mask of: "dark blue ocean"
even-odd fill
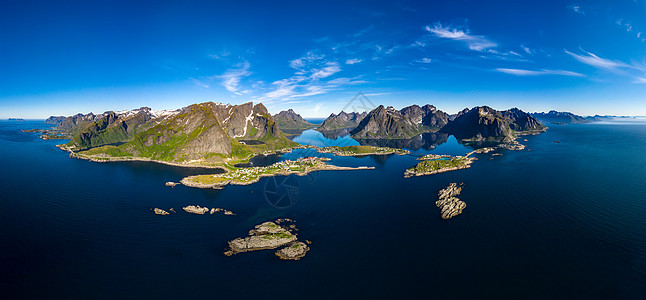
[[[19,132],[23,129],[48,127],[40,121],[0,121],[0,288],[3,299],[201,299],[353,298],[510,299],[541,298],[634,299],[646,296],[646,124],[635,121],[553,126],[544,134],[526,137],[527,151],[503,151],[501,157],[482,153],[470,169],[404,180],[403,171],[416,164],[416,157],[427,153],[463,154],[471,150],[450,138],[433,148],[426,144],[407,156],[369,157],[334,157],[330,163],[345,166],[375,166],[375,171],[323,171],[304,176],[266,178],[249,186],[228,186],[221,190],[205,190],[178,186],[172,189],[163,185],[167,181],[178,181],[184,176],[208,171],[137,162],[97,163],[74,159],[53,146],[63,141],[41,141],[36,134]],[[244,235],[257,223],[282,217],[295,219],[300,239],[312,240],[311,251],[300,261],[280,261],[270,250],[223,256],[227,241]],[[442,220],[435,204],[437,191],[454,181],[466,183],[460,198],[468,205],[462,214],[450,220]],[[180,209],[189,204],[233,210],[237,216],[186,214]],[[330,140],[311,130],[294,139],[301,142],[337,144],[357,142],[346,138]],[[316,154],[306,150],[253,161],[258,164]],[[150,208],[176,209],[179,213],[160,217],[150,212]],[[265,192],[283,191],[287,198],[278,199]]]

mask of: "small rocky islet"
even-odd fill
[[[307,244],[298,240],[298,236],[293,232],[298,230],[294,224],[288,225],[278,225],[284,223],[293,223],[293,221],[288,219],[277,219],[279,220],[265,222],[255,226],[254,229],[250,230],[248,236],[243,238],[237,238],[228,242],[229,248],[223,253],[227,256],[231,256],[240,253],[262,250],[269,250],[278,249],[274,254],[284,260],[298,260],[303,257],[310,250]]]
[[[183,207],[183,210],[188,213],[195,214],[203,215],[208,213],[212,215],[216,213],[221,212],[225,215],[232,216],[236,214],[231,211],[220,208],[214,208],[202,207],[198,205],[190,205]],[[158,215],[169,215],[170,213],[162,209],[158,208],[152,208],[153,212]],[[176,212],[174,208],[170,208],[169,210],[174,213]]]
[[[449,219],[458,215],[466,208],[466,203],[462,201],[457,197],[461,192],[464,184],[451,183],[450,185],[443,189],[438,192],[438,198],[440,199],[435,202],[436,206],[441,209],[441,217],[444,219]]]

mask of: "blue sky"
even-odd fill
[[[3,1],[0,5],[0,117],[44,118],[48,116],[138,108],[170,109],[207,101],[237,104],[251,101],[264,103],[273,114],[290,107],[306,117],[323,117],[340,111],[360,91],[376,105],[404,106],[430,103],[449,113],[478,105],[488,105],[498,109],[517,107],[527,111],[566,110],[581,114],[646,115],[646,0],[599,1],[457,1],[172,1],[41,1]]]

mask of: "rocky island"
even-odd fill
[[[374,169],[374,167],[341,167],[327,164],[324,162],[325,158],[309,157],[293,160],[289,160],[278,162],[266,167],[254,167],[230,169],[227,173],[208,175],[199,175],[189,176],[182,179],[181,183],[189,187],[206,188],[221,188],[227,184],[240,185],[245,185],[257,182],[263,177],[295,174],[301,176],[305,175],[311,172],[323,170],[363,170]]]
[[[461,192],[463,184],[452,183],[447,187],[439,191],[438,196],[439,200],[435,202],[436,206],[441,209],[441,215],[443,219],[449,219],[462,213],[463,209],[466,208],[466,204],[457,197]]]
[[[237,238],[228,242],[229,248],[224,254],[230,256],[240,253],[262,250],[282,248],[275,252],[278,257],[285,260],[297,260],[303,257],[309,249],[306,244],[298,241],[296,234],[292,233],[297,228],[293,225],[289,227],[276,224],[283,223],[278,221],[272,222],[265,222],[255,226],[255,228],[249,231],[249,236],[242,238]]]

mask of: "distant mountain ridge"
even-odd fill
[[[595,122],[617,118],[617,116],[604,116],[598,115],[585,117],[568,112],[560,112],[553,110],[546,113],[544,112],[535,112],[530,115],[544,122],[558,124],[569,124],[584,123]]]

